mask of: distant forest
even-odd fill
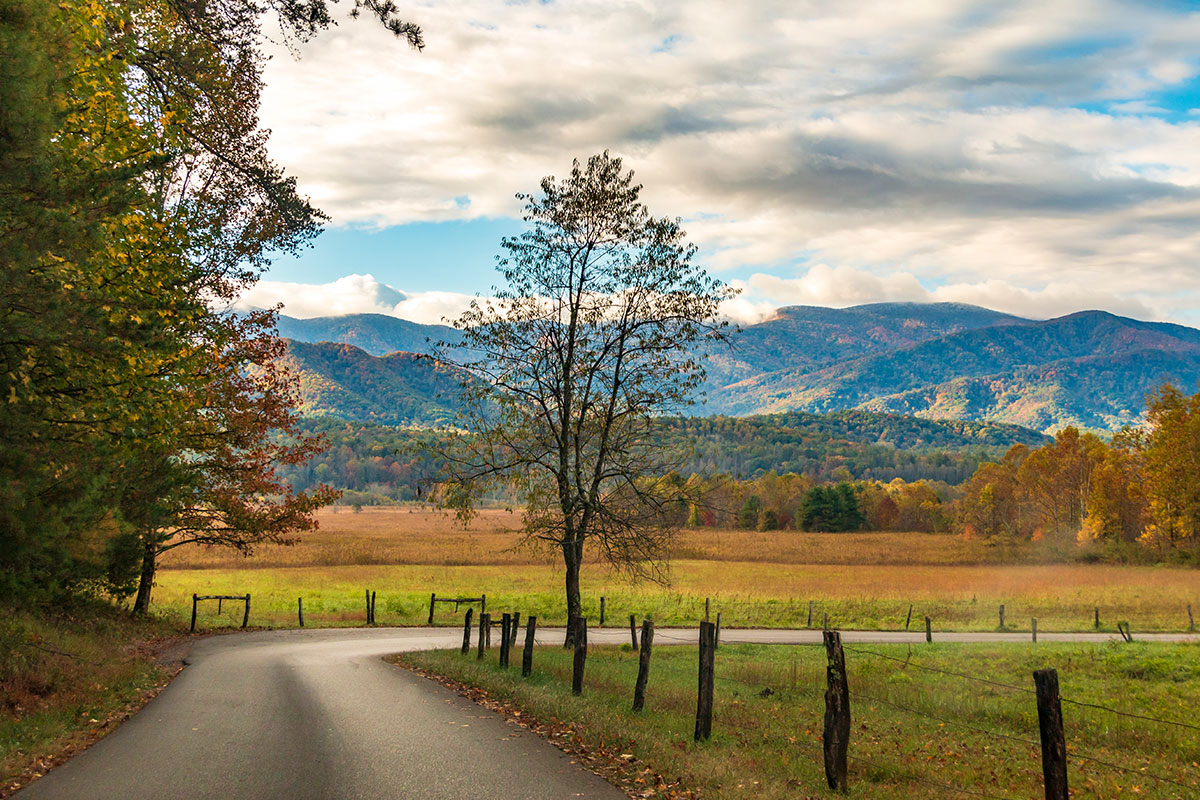
[[[856,480],[961,483],[969,479],[981,463],[998,460],[1014,443],[1037,447],[1051,440],[1038,432],[1016,426],[964,421],[932,421],[898,415],[850,411],[824,415],[797,413],[742,418],[720,417],[677,418],[666,421],[665,444],[681,453],[680,474],[705,476],[726,475],[744,481],[768,473],[807,475],[814,482]],[[305,430],[325,436],[329,449],[304,465],[280,467],[284,476],[298,492],[324,483],[344,491],[342,503],[372,505],[415,500],[427,496],[436,481],[437,466],[418,450],[421,440],[441,435],[428,430],[357,423],[326,417],[304,421]]]

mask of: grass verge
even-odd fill
[[[156,655],[171,641],[176,629],[159,620],[136,621],[120,610],[102,603],[78,603],[66,609],[40,613],[0,608],[0,797],[6,797],[112,730],[164,687],[178,669],[160,663]]]
[[[1200,572],[1178,568],[1099,565],[945,566],[803,565],[705,561],[675,561],[670,586],[628,583],[595,563],[583,570],[584,611],[592,622],[598,621],[600,596],[606,597],[608,625],[620,625],[631,614],[653,617],[660,625],[693,625],[703,616],[705,597],[712,597],[712,613],[722,612],[724,627],[809,627],[808,604],[813,601],[811,627],[820,628],[827,613],[831,627],[888,630],[904,629],[909,604],[913,605],[912,630],[923,629],[923,616],[931,616],[935,630],[986,631],[998,629],[998,605],[1006,605],[1006,630],[1028,631],[1035,616],[1041,631],[1092,631],[1095,607],[1100,609],[1101,630],[1115,632],[1118,620],[1129,620],[1134,632],[1187,630],[1187,603],[1200,610]],[[548,566],[365,565],[320,567],[162,570],[155,593],[156,610],[186,625],[191,613],[191,594],[252,594],[251,625],[297,626],[297,598],[303,596],[306,624],[316,626],[364,624],[364,589],[377,591],[376,620],[387,625],[425,624],[430,596],[488,596],[489,606],[536,614],[546,624],[565,622],[561,569]],[[241,603],[225,603],[219,616],[215,602],[201,604],[199,624],[202,629],[241,625]],[[462,609],[438,605],[435,623],[460,625]]]
[[[824,784],[821,744],[825,658],[823,648],[725,645],[718,652],[712,740],[693,744],[697,659],[695,647],[655,647],[646,708],[640,715],[629,711],[637,656],[626,648],[592,647],[588,656],[584,696],[570,696],[570,654],[558,648],[537,648],[534,675],[522,680],[519,667],[500,670],[494,651],[482,662],[450,650],[402,654],[397,662],[471,686],[502,707],[519,711],[526,726],[551,733],[574,751],[606,756],[607,770],[634,797],[776,798],[833,797]],[[1129,645],[982,645],[936,644],[919,647],[857,645],[846,649],[853,721],[850,751],[851,795],[865,798],[966,797],[962,790],[1000,799],[1041,796],[1037,716],[1030,673],[1045,666],[1058,669],[1064,699],[1192,725],[1200,697],[1200,645],[1133,644]],[[1071,781],[1075,796],[1105,798],[1180,798],[1200,796],[1200,733],[1196,729],[1146,720],[1067,702],[1064,706]],[[989,684],[945,673],[987,677]]]

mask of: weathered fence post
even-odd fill
[[[849,694],[844,655],[839,631],[825,631],[823,637],[827,655],[827,687],[825,695],[824,733],[823,737],[825,773],[829,787],[835,791],[844,792],[848,789],[847,773],[848,743],[851,725]]]
[[[932,642],[932,637],[931,618],[928,616],[925,617],[926,640],[927,644]]]
[[[529,677],[532,670],[532,663],[535,640],[537,620],[537,616],[529,616],[527,620],[527,624],[525,644],[522,655],[522,677]]]
[[[1057,672],[1052,669],[1034,671],[1033,675],[1035,684],[1041,744],[1045,794],[1046,800],[1068,800],[1067,759]]]
[[[372,590],[370,597],[370,616],[372,625],[376,624],[376,591]]]
[[[1032,640],[1035,644],[1037,641],[1037,618],[1032,618],[1031,621]]]
[[[1128,621],[1118,621],[1118,630],[1125,642],[1130,643],[1133,641],[1130,626]]]
[[[483,660],[486,643],[486,632],[489,626],[489,619],[487,613],[481,613],[479,619],[479,630],[477,648],[477,660]]]
[[[303,610],[302,597],[298,597],[298,611],[299,627],[304,627],[304,621]]]
[[[366,621],[368,625],[372,624],[371,613],[370,591],[368,588],[365,592],[365,607]]]
[[[1096,629],[1100,629],[1100,621],[1099,608],[1095,606],[1094,613],[1094,626]]]
[[[606,600],[604,596],[601,596],[600,601],[600,611],[599,626],[603,627],[605,622],[606,610]]]
[[[710,617],[710,598],[706,597],[705,602],[705,622],[709,621]]]
[[[999,628],[1004,630],[1005,624],[1005,605],[1001,604],[999,607]]]
[[[247,593],[244,600],[245,606],[243,620],[241,626],[243,628],[247,628],[250,611],[251,594]]]
[[[519,631],[520,612],[514,612],[511,623],[510,644],[510,649],[515,645]]]
[[[1188,617],[1189,623],[1189,632],[1195,632],[1195,626],[1192,605],[1189,603],[1187,606]]]
[[[824,612],[823,619],[823,623],[822,630],[829,630],[829,623],[828,612]]]
[[[572,694],[578,696],[582,693],[584,670],[587,651],[587,618],[579,615],[575,620],[573,641],[574,651],[572,679]]]
[[[654,626],[650,619],[644,619],[642,624],[641,649],[639,656],[639,664],[634,693],[632,711],[640,711],[644,708],[645,692],[648,679],[652,648]]]
[[[510,635],[511,621],[511,614],[506,612],[502,614],[501,625],[501,638],[499,652],[499,665],[503,668],[507,668],[509,664]]]
[[[912,616],[913,609],[913,605],[910,604],[907,615],[905,625],[905,631],[909,630]]]
[[[711,732],[714,681],[715,627],[712,622],[704,621],[700,623],[699,640],[699,664],[697,708],[694,741],[709,740]]]
[[[222,615],[223,601],[224,597],[218,597],[218,615]]]
[[[193,606],[192,610],[190,631],[195,632],[197,617],[197,609],[198,601],[197,596],[194,592],[193,597]]]
[[[468,655],[470,648],[471,625],[473,614],[473,608],[468,608],[465,614],[464,628],[463,635],[463,640],[461,650],[462,655]]]
[[[806,627],[810,628],[812,627],[813,607],[813,601],[810,600],[808,604],[808,617]]]
[[[632,648],[634,652],[638,652],[638,639],[636,631],[635,615],[631,614],[630,617],[630,629],[632,644]]]
[[[483,633],[484,637],[484,648],[490,650],[491,644],[491,638],[492,620],[489,612],[487,616],[488,623]]]
[[[714,647],[719,647],[720,640],[721,624],[721,612],[718,612],[716,621],[715,626],[715,630]]]
[[[430,603],[429,607],[428,624],[432,626],[434,619],[434,614],[436,598],[436,593],[431,593]]]

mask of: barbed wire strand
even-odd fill
[[[963,728],[992,737],[1006,739],[1035,747],[1040,747],[1040,743],[1032,740],[971,725],[972,724],[947,719],[910,707],[881,698],[877,698],[857,691],[850,691],[851,697],[857,697],[872,702],[888,706],[918,716],[930,719],[945,724]]]
[[[982,683],[1013,691],[1031,694],[1035,694],[1035,690],[1027,687],[1022,687],[968,674],[926,666],[915,662],[908,658],[901,658],[873,651],[851,647],[843,644],[843,649],[848,651],[893,661],[925,671],[952,676]]]

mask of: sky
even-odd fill
[[[284,313],[304,317],[373,311],[429,323],[456,316],[472,295],[490,292],[501,237],[521,232],[519,192],[533,192],[544,175],[566,175],[572,161],[608,149],[634,170],[652,214],[681,218],[708,271],[743,290],[725,311],[740,322],[760,321],[785,304],[840,306],[882,301],[963,301],[1039,319],[1095,308],[1142,319],[1200,323],[1200,3],[1040,2],[704,2],[521,2],[400,0],[403,15],[423,28],[427,48],[416,53],[368,19],[348,19],[292,52],[276,46],[266,72],[261,118],[272,133],[270,151],[331,220],[328,230],[300,257],[281,256],[241,303],[249,307],[284,303]]]

